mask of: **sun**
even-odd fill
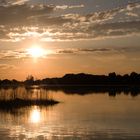
[[[27,49],[27,53],[32,57],[35,58],[44,57],[46,53],[44,49],[37,45],[32,46],[31,48]]]

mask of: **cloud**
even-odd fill
[[[90,47],[86,48],[81,48],[75,49],[77,48],[63,49],[57,49],[56,52],[52,52],[55,54],[55,53],[58,54],[103,54],[101,53],[106,54],[121,54],[126,53],[130,52],[128,53],[140,52],[140,48],[138,47],[134,47],[130,46],[132,47],[118,47],[120,48],[115,47],[111,47],[97,48]]]
[[[88,48],[84,49],[79,49],[79,51],[84,52],[109,52],[113,50],[109,48],[100,48],[92,49],[94,48],[89,49],[91,48],[87,49]]]
[[[89,54],[90,53],[94,54],[97,53],[95,54],[106,53],[116,53],[124,51],[128,51],[127,50],[126,48],[118,48],[120,49],[114,48],[94,48],[90,47],[92,48],[83,48],[73,49],[75,48],[67,49],[59,49],[55,52],[58,54]]]
[[[6,0],[0,0],[0,5],[6,5],[7,4]]]
[[[0,5],[3,6],[17,5],[20,5],[25,3],[31,0],[0,0]]]
[[[33,57],[29,48],[28,49],[24,49],[10,50],[1,50],[0,53],[0,60],[9,60],[22,59],[26,59],[33,58]],[[51,54],[55,54],[55,52],[51,50],[47,49],[48,50],[42,49],[44,50],[44,54],[43,52],[42,56],[38,56],[41,58],[45,58],[49,55]]]
[[[16,69],[17,67],[13,65],[7,64],[0,64],[0,69],[3,70],[7,70]]]
[[[30,0],[12,0],[12,5],[20,5],[25,3],[29,1]]]
[[[73,55],[88,55],[92,54],[91,55],[96,57],[97,56],[103,56],[101,57],[106,56],[104,57],[112,55],[119,56],[124,56],[126,54],[135,54],[139,52],[140,52],[140,48],[138,47],[134,47],[130,46],[132,47],[121,47],[123,48],[119,47],[120,48],[114,47],[109,47],[99,48],[89,47],[85,48],[81,47],[83,48],[78,48],[58,49],[56,48],[55,50],[51,49],[47,49],[47,54],[45,54],[40,58],[50,58],[48,57],[52,58],[52,56],[59,55],[68,55],[66,54]],[[1,50],[0,53],[0,60],[10,60],[25,59],[29,59],[33,57],[28,53],[28,50],[19,49],[17,50]],[[44,49],[45,51],[45,48]]]
[[[140,7],[140,3],[133,3],[126,5],[128,6],[120,7],[116,8],[105,11],[101,11],[83,15],[78,14],[74,13],[64,14],[56,14],[57,10],[55,9],[62,9],[77,8],[84,7],[84,5],[76,5],[72,6],[64,5],[61,6],[57,5],[56,6],[52,5],[40,5],[42,4],[34,5],[30,5],[23,3],[25,4],[18,4],[6,6],[0,6],[0,35],[1,41],[19,41],[27,39],[37,38],[40,41],[68,41],[96,39],[119,37],[131,35],[140,35],[140,21],[139,17],[140,13],[139,11]]]
[[[136,13],[131,12],[127,12],[126,15],[129,16],[135,17],[139,17],[140,16]]]
[[[108,48],[80,48],[78,49],[72,48],[68,49],[62,49],[48,50],[47,48],[47,52],[49,52],[49,55],[62,54],[83,54],[87,53],[85,54],[92,53],[100,53],[105,52],[103,53],[107,52],[105,53],[110,52],[114,52],[119,51],[114,49]],[[0,53],[0,60],[4,60],[19,59],[24,59],[22,58],[26,59],[31,57],[27,50],[1,50]],[[48,56],[48,53],[47,54]]]
[[[8,59],[6,60],[13,59],[17,59],[29,57],[28,56],[26,51],[18,50],[1,50],[0,53],[0,59],[5,59],[3,60]]]
[[[56,53],[59,54],[72,54],[77,53],[77,49],[59,49],[61,50],[57,50]]]
[[[26,4],[22,4],[20,5],[16,5],[4,6],[0,6],[0,24],[3,25],[18,25],[16,26],[30,25],[35,24],[35,21],[29,19],[35,16],[39,16],[49,13],[53,11],[54,7],[47,5],[40,5],[30,6]],[[3,18],[4,17],[6,18]]]
[[[69,5],[71,6],[67,5],[58,5],[54,8],[57,10],[63,10],[69,9],[73,9],[77,8],[75,9],[80,8],[84,8],[84,5],[82,4],[80,5]]]
[[[98,37],[99,36],[120,36],[127,35],[135,33],[136,35],[136,33],[140,33],[140,21],[129,21],[127,22],[119,22],[111,23],[101,24],[89,27],[89,31],[93,32],[94,35]]]

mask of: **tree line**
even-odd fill
[[[27,85],[121,85],[138,85],[136,86],[140,85],[140,74],[133,72],[129,74],[120,75],[115,73],[116,72],[112,72],[107,75],[97,75],[81,73],[77,74],[67,74],[62,77],[58,78],[48,78],[35,80],[35,78],[31,75],[27,77],[25,81],[18,81],[14,79],[15,80],[7,80],[9,79],[0,80],[0,86],[4,86],[8,85],[10,86]]]

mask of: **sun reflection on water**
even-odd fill
[[[36,107],[31,111],[30,116],[30,122],[32,123],[36,123],[36,124],[41,122],[41,114],[40,110]]]

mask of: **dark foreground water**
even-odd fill
[[[132,96],[129,94],[120,93],[115,96],[111,96],[107,93],[93,93],[81,95],[75,92],[75,94],[71,94],[71,92],[67,92],[67,95],[64,91],[58,90],[47,90],[39,88],[31,89],[27,89],[23,88],[11,89],[0,89],[0,99],[20,97],[21,98],[53,98],[62,102],[58,104],[50,107],[41,107],[35,106],[20,108],[10,110],[0,109],[0,140],[14,140],[12,139],[22,140],[31,139],[42,140],[46,139],[51,140],[122,140],[140,140],[140,95]]]

